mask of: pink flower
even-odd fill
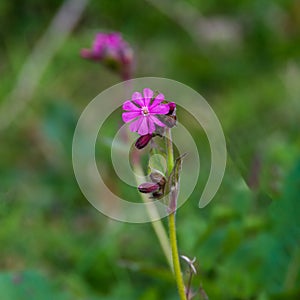
[[[122,118],[125,123],[133,121],[130,125],[130,130],[133,132],[138,132],[138,134],[143,135],[151,134],[155,131],[156,127],[155,126],[165,127],[166,125],[159,120],[155,115],[164,115],[168,113],[170,109],[169,105],[160,103],[165,100],[163,94],[159,94],[153,99],[154,94],[152,90],[146,87],[143,91],[143,95],[138,92],[133,93],[132,100],[128,100],[123,104],[123,108],[126,112],[122,113]]]
[[[128,79],[130,74],[133,61],[133,52],[131,48],[127,42],[123,39],[121,34],[116,32],[111,33],[98,33],[95,38],[91,49],[85,49],[87,48],[81,50],[81,57],[92,60],[97,61],[101,61],[113,69],[117,67],[121,69],[124,79]]]

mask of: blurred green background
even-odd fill
[[[222,186],[212,203],[203,209],[197,207],[201,185],[177,214],[178,237],[180,252],[190,257],[197,257],[198,274],[193,283],[195,290],[202,284],[210,299],[300,299],[300,235],[300,137],[299,132],[300,106],[300,4],[298,0],[274,1],[268,0],[216,1],[176,0],[69,1],[74,9],[63,6],[63,1],[11,1],[5,0],[0,2],[0,56],[0,138],[0,299],[177,299],[176,287],[150,224],[128,224],[114,221],[97,212],[83,196],[77,185],[72,169],[71,146],[74,128],[82,110],[98,93],[120,81],[117,75],[98,64],[83,60],[79,55],[80,49],[90,46],[95,33],[99,31],[120,31],[135,50],[136,58],[135,77],[146,76],[167,77],[191,86],[207,99],[221,121],[226,137],[229,155],[227,168]],[[45,32],[56,14],[63,9],[62,23],[50,35]],[[77,16],[78,20],[69,29],[70,16]],[[209,166],[204,164],[202,172],[208,174]],[[109,175],[111,165],[107,162],[106,169]],[[187,124],[195,131],[194,124]]]

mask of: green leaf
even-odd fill
[[[150,154],[149,162],[148,165],[150,173],[157,172],[162,173],[160,174],[165,175],[166,173],[166,156],[164,152],[162,152],[157,146],[155,147],[151,147]]]

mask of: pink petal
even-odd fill
[[[163,101],[165,100],[165,99],[164,95],[160,93],[160,94],[157,95],[154,100],[152,104],[151,103],[151,107],[154,107],[158,105]]]
[[[125,123],[127,123],[139,116],[140,116],[140,112],[135,112],[136,111],[132,112],[126,112],[122,114],[122,118]]]
[[[133,132],[139,131],[138,130],[139,128],[144,118],[145,117],[141,116],[140,117],[129,125],[130,130]]]
[[[93,42],[93,46],[92,47],[93,51],[97,51],[102,50],[104,45],[106,41],[106,35],[102,33],[98,33],[95,38]]]
[[[140,111],[140,108],[139,108],[130,101],[128,100],[124,102],[122,108],[124,109],[122,110],[131,111]]]
[[[149,133],[147,121],[148,121],[147,118],[148,117],[144,117],[143,116],[142,121],[138,130],[138,134],[143,135],[147,134]]]
[[[166,125],[159,120],[154,116],[149,116],[149,117],[151,120],[153,122],[159,126],[161,127],[165,127]]]
[[[144,96],[145,106],[148,106],[150,102],[153,97],[153,93],[154,94],[152,90],[148,88],[145,88],[143,91]]]
[[[148,122],[149,134],[152,134],[155,130],[155,125],[151,118],[149,116],[148,118]]]
[[[156,107],[151,106],[149,109],[149,112],[155,114],[167,114],[169,111],[169,106],[165,104],[161,104],[163,105],[154,106]]]
[[[140,105],[140,107],[144,106],[144,103],[143,98],[141,94],[142,93],[136,92],[134,94],[133,92],[132,99],[136,104]]]

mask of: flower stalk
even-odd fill
[[[158,172],[154,169],[150,176],[151,182],[146,182],[138,184],[138,189],[141,193],[143,199],[145,203],[152,199],[159,199],[165,195],[169,198],[168,204],[169,222],[169,239],[170,243],[168,248],[163,242],[165,241],[162,228],[157,227],[162,223],[151,222],[160,240],[161,245],[167,257],[168,249],[171,249],[171,254],[172,260],[170,265],[175,277],[178,292],[181,300],[187,300],[186,291],[182,275],[176,237],[176,220],[177,201],[179,190],[179,178],[184,154],[174,160],[173,146],[171,132],[171,128],[176,125],[176,104],[173,102],[167,102],[161,93],[155,95],[151,89],[145,88],[142,94],[136,91],[132,95],[132,99],[124,102],[122,107],[124,111],[122,114],[122,118],[125,123],[130,123],[129,128],[131,132],[137,132],[140,136],[135,144],[137,149],[141,149],[145,147],[155,135],[165,136],[165,142],[167,158],[167,171],[165,175]],[[147,211],[152,221],[157,218],[152,213],[158,213],[152,209]],[[143,197],[146,194],[151,194],[150,198]]]
[[[170,204],[169,225],[169,235],[171,247],[174,273],[178,291],[181,300],[186,300],[185,288],[182,276],[179,253],[178,252],[176,232],[176,219],[177,197],[173,198],[172,191],[169,192],[170,198]],[[171,132],[170,128],[166,128],[166,137],[167,159],[167,165],[168,175],[170,175],[174,167],[174,163],[173,146],[172,141]]]

